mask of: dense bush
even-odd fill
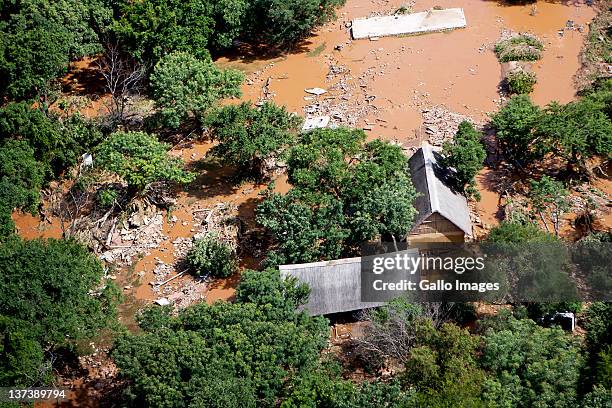
[[[301,119],[292,113],[287,112],[285,108],[267,102],[258,108],[254,107],[249,103],[225,106],[212,114],[206,119],[206,124],[210,127],[214,139],[218,140],[219,144],[213,148],[213,153],[225,163],[238,166],[246,176],[262,179],[270,176],[270,170],[273,170],[275,163],[287,147],[294,144]]]
[[[189,52],[201,59],[205,59],[211,50],[219,50],[230,47],[237,38],[245,38],[258,44],[263,43],[275,46],[285,46],[293,44],[308,35],[316,27],[328,21],[335,16],[335,8],[342,4],[344,0],[225,0],[221,1],[203,0],[178,1],[146,0],[137,2],[122,0],[120,4],[120,17],[113,26],[113,31],[131,54],[140,59],[153,64],[170,52]]]
[[[510,317],[496,330],[489,329],[484,336],[484,346],[481,359],[482,366],[494,375],[484,382],[484,398],[496,406],[537,406],[576,407],[578,403],[578,383],[583,363],[579,345],[575,339],[558,328],[550,329],[540,327],[529,319],[519,320]]]
[[[507,75],[505,80],[508,91],[512,94],[528,94],[532,92],[535,85],[537,81],[535,74],[531,72],[527,72],[520,70],[511,72]]]
[[[116,174],[126,182],[132,194],[145,189],[147,185],[153,182],[166,180],[181,183],[188,183],[193,181],[195,175],[183,169],[183,161],[179,158],[173,157],[168,154],[169,145],[158,141],[156,137],[143,132],[117,132],[113,134],[98,147],[95,157],[95,165],[102,169]]]
[[[164,57],[157,63],[150,78],[155,104],[159,112],[163,125],[176,128],[191,115],[199,118],[221,98],[230,97],[237,97],[241,95],[240,86],[244,77],[241,72],[229,69],[224,71],[216,67],[209,57],[200,60],[187,52],[175,52]]]
[[[72,59],[93,54],[101,50],[98,36],[110,22],[113,13],[104,0],[71,0],[57,1],[35,0],[23,0],[18,2],[2,2],[0,8],[0,93],[11,98],[19,99],[32,97],[36,95],[46,95],[49,81],[64,73]]]
[[[534,61],[539,60],[542,56],[542,52],[544,48],[543,43],[536,37],[530,34],[519,34],[502,40],[495,45],[495,52],[500,62],[521,61]]]
[[[469,192],[475,191],[474,186],[474,177],[483,167],[486,156],[486,151],[484,145],[481,140],[482,135],[467,121],[463,121],[459,126],[458,130],[452,142],[445,143],[442,154],[444,157],[443,163],[447,166],[454,168],[456,172],[457,187],[462,191]]]
[[[187,253],[187,260],[194,274],[198,276],[210,276],[218,278],[222,278],[229,277],[232,273],[236,271],[237,264],[234,252],[229,245],[220,240],[217,235],[212,233],[194,241],[193,248]]]
[[[328,329],[324,318],[314,318],[293,310],[296,301],[290,289],[258,295],[253,292],[260,285],[250,280],[249,298],[258,299],[255,304],[242,297],[234,304],[219,302],[211,306],[201,303],[181,311],[177,317],[171,317],[166,309],[141,317],[141,326],[146,330],[140,334],[129,334],[117,340],[113,353],[122,377],[130,380],[129,394],[137,406],[171,407],[188,406],[225,407],[275,407],[292,378],[317,368],[320,351],[327,345]],[[274,278],[264,275],[269,272],[254,272],[267,281]],[[260,296],[270,296],[269,304]],[[276,287],[283,288],[282,282],[278,281]],[[246,292],[239,286],[238,293]],[[276,279],[281,279],[276,271]]]
[[[36,210],[40,200],[40,195],[39,191],[43,184],[44,170],[43,166],[35,160],[33,150],[24,140],[6,140],[0,147],[0,206],[11,209],[18,208],[33,212]]]
[[[104,272],[99,260],[84,247],[74,241],[54,240],[40,240],[24,241],[13,236],[0,245],[0,327],[4,341],[10,344],[6,354],[1,353],[0,366],[11,367],[3,385],[35,385],[37,378],[28,376],[31,372],[50,373],[42,365],[42,350],[68,344],[75,340],[95,335],[99,330],[114,322],[119,293],[113,285],[106,284],[102,279]]]
[[[505,106],[492,116],[492,124],[496,131],[496,136],[507,156],[514,161],[524,165],[543,157],[548,150],[548,147],[541,138],[537,138],[537,128],[541,123],[543,116],[542,110],[536,105],[532,103],[528,96],[524,95],[519,95],[511,98]]]
[[[45,177],[49,179],[53,176],[58,175],[67,168],[76,164],[81,155],[101,141],[102,136],[95,124],[85,120],[79,115],[60,118],[48,115],[37,109],[33,109],[25,102],[11,103],[0,109],[0,140],[12,139],[21,139],[27,142],[34,151],[34,157],[45,166]]]

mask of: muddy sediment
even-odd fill
[[[403,37],[387,37],[374,40],[351,40],[349,29],[351,19],[377,14],[391,13],[405,4],[403,0],[350,0],[338,13],[338,19],[326,25],[287,55],[266,57],[236,54],[217,60],[218,65],[242,69],[247,73],[242,99],[255,102],[268,99],[302,115],[329,114],[335,123],[364,128],[370,137],[397,141],[409,148],[432,138],[427,115],[436,105],[481,124],[503,103],[498,90],[501,79],[501,67],[491,49],[504,31],[530,32],[542,39],[546,47],[542,59],[532,66],[539,80],[531,98],[542,106],[554,100],[564,103],[575,98],[574,75],[580,67],[579,54],[594,10],[581,2],[538,2],[531,5],[509,6],[496,1],[445,0],[412,2],[412,12],[438,8],[463,7],[468,27],[454,31]],[[223,203],[235,206],[237,215],[248,224],[253,224],[254,210],[264,187],[245,183],[237,186],[231,179],[231,169],[206,164],[198,181],[190,188],[179,193],[176,205],[171,214],[165,214],[161,232],[165,238],[160,245],[133,263],[133,280],[124,283],[126,295],[140,302],[150,302],[160,296],[148,284],[156,279],[154,271],[160,264],[169,265],[172,273],[179,273],[175,241],[191,239],[198,231],[192,211]],[[20,234],[26,238],[62,236],[59,223],[52,220],[41,223],[29,215],[14,214]],[[491,190],[486,181],[491,175],[484,171],[478,178],[482,199],[480,205],[483,222],[494,225],[500,202],[499,194]],[[238,277],[209,283],[202,296],[208,300],[231,299]],[[198,143],[174,151],[190,166],[200,165],[211,145]],[[188,274],[173,282],[178,289],[194,280]],[[326,93],[318,96],[305,93],[305,88],[324,88]],[[70,74],[64,85],[83,92]],[[86,70],[91,68],[91,61],[85,61],[75,69]],[[276,187],[281,191],[289,187],[281,180]]]

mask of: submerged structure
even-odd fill
[[[466,19],[462,8],[449,8],[451,9],[436,10],[432,9],[428,11],[409,14],[382,16],[352,20],[351,32],[354,39],[363,39],[387,36],[406,35],[422,33],[443,31],[466,27]]]

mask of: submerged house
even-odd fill
[[[412,181],[417,191],[420,195],[415,201],[415,207],[418,211],[413,228],[407,238],[409,242],[463,242],[465,238],[472,236],[472,227],[467,200],[463,194],[453,187],[454,176],[454,170],[440,165],[441,155],[432,148],[428,143],[424,143],[422,147],[410,158],[409,163]]]

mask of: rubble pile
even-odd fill
[[[423,123],[421,130],[426,136],[430,144],[434,146],[441,147],[445,142],[453,139],[461,122],[466,121],[471,122],[477,129],[483,125],[475,122],[472,118],[452,112],[443,106],[434,106],[422,110]]]
[[[163,222],[163,214],[150,205],[141,210],[133,213],[127,219],[122,221],[115,219],[109,231],[105,246],[106,250],[102,250],[102,245],[96,249],[104,251],[99,255],[101,260],[120,266],[125,266],[130,265],[135,258],[143,254],[148,254],[151,249],[158,248],[165,237],[162,232]]]
[[[326,81],[331,84],[326,92],[315,95],[310,90],[305,90],[306,95],[304,99],[312,102],[303,109],[307,118],[326,116],[330,116],[330,126],[342,126],[355,127],[360,119],[366,116],[377,108],[370,103],[376,98],[372,96],[365,95],[365,87],[361,87],[358,91],[349,70],[345,66],[341,65],[332,57],[328,55],[327,60],[329,69]]]

